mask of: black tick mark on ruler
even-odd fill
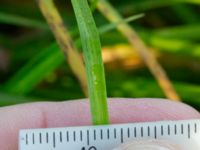
[[[154,130],[154,138],[157,139],[157,127],[155,125]]]
[[[28,145],[28,134],[26,134],[26,145]]]
[[[136,139],[137,135],[137,130],[135,126],[134,128],[134,136]]]
[[[76,132],[74,130],[73,135],[73,140],[76,141]]]
[[[115,140],[117,137],[116,132],[116,128],[114,128],[114,136]]]
[[[148,131],[148,136],[150,136],[150,127],[148,125],[147,130],[148,130],[147,133]]]
[[[49,141],[49,135],[47,131],[46,136],[46,143],[50,142]]]
[[[143,137],[143,127],[141,127],[141,137]]]
[[[94,140],[96,140],[96,130],[94,128]]]
[[[111,130],[107,129],[107,139],[110,139],[110,131]]]
[[[123,136],[123,128],[121,128],[121,143],[125,142],[124,141]]]
[[[190,140],[190,133],[191,135],[190,130],[190,124],[188,124],[188,137]]]
[[[127,129],[127,135],[129,139],[130,137],[130,128]]]
[[[69,141],[69,131],[67,131],[66,134],[66,139],[68,143]]]
[[[53,132],[53,146],[55,149],[56,145],[56,139],[55,132]]]
[[[39,133],[39,143],[42,144],[42,135],[43,134]]]
[[[163,125],[161,125],[161,134],[163,137],[164,132]]]
[[[89,136],[89,130],[87,130],[87,145],[91,144],[90,143],[90,142],[89,139],[90,141]]]

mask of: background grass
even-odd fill
[[[34,1],[16,0],[1,0],[0,5],[0,106],[4,106],[9,105],[27,102],[46,100],[58,101],[76,99],[85,97],[77,78],[75,77],[65,59],[37,5]],[[130,23],[157,58],[169,76],[179,96],[185,102],[200,110],[200,33],[200,19],[199,15],[200,11],[200,5],[198,1],[174,0],[162,1],[164,0],[156,0],[152,1],[148,0],[109,0],[113,5],[125,18],[140,13],[145,13],[145,17]],[[116,30],[112,30],[100,35],[102,44],[102,52],[106,71],[107,91],[109,97],[165,97],[159,86],[141,59],[133,48],[132,49],[126,39]],[[55,2],[72,37],[81,55],[82,50],[80,44],[78,29],[72,7],[70,1],[61,0]],[[93,14],[97,25],[99,29],[110,23],[95,9]]]

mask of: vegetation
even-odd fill
[[[94,124],[108,123],[109,119],[107,109],[107,97],[130,97],[134,98],[143,97],[156,97],[167,98],[178,101],[182,101],[200,110],[200,31],[200,2],[197,0],[167,0],[169,1],[157,0],[152,1],[146,0],[82,0],[60,1],[52,0],[22,1],[1,0],[0,5],[0,106],[4,106],[27,102],[42,101],[59,101],[90,97]],[[104,71],[103,62],[105,67],[105,76]]]

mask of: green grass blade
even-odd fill
[[[33,102],[37,102],[41,100],[41,99],[30,98],[19,96],[13,95],[2,93],[0,93],[0,107],[3,106],[13,105],[22,103]]]
[[[4,13],[0,12],[0,23],[4,23],[8,24],[21,26],[30,27],[45,29],[49,29],[49,28],[45,22],[40,21],[27,18],[21,17],[16,15]]]
[[[40,52],[19,70],[11,79],[6,82],[5,87],[5,91],[11,93],[21,95],[25,95],[29,93],[31,91],[44,79],[46,75],[52,72],[60,66],[60,64],[64,63],[64,59],[63,55],[60,51],[59,47],[55,42],[48,47]],[[107,32],[112,29],[110,26],[115,27],[115,24],[110,24],[99,28],[99,31],[101,35],[105,32]],[[75,43],[76,47],[79,48],[81,47],[80,40],[81,39],[77,39],[74,43]],[[127,21],[131,21],[138,16],[133,16],[129,18],[127,18]],[[73,31],[69,33],[73,33],[70,35],[73,35],[74,31]],[[33,44],[34,42],[38,42],[33,40]],[[32,43],[28,43],[29,45],[32,44]],[[107,28],[107,31],[104,29]]]
[[[98,32],[89,6],[87,0],[72,0],[72,4],[74,9],[80,32],[82,43],[87,72],[87,77],[89,88],[89,92],[91,107],[92,116],[93,124],[108,124],[109,122],[109,118],[107,106],[107,99],[106,88],[104,70],[101,54],[101,45]]]
[[[179,5],[175,5],[171,7],[173,11],[174,11],[176,15],[174,16],[177,16],[177,19],[182,21],[183,23],[188,24],[193,24],[199,22],[199,15],[197,14],[196,13],[192,7],[185,5],[181,4]]]
[[[58,67],[64,60],[65,59],[57,44],[52,44],[52,45],[38,55],[27,64],[15,75],[5,84],[4,90],[7,92],[16,94],[23,95],[31,91],[43,78]]]
[[[157,83],[151,78],[141,77],[134,76],[134,77],[121,76],[118,74],[119,77],[113,75],[112,78],[108,78],[107,80],[109,84],[108,85],[108,93],[109,97],[126,97],[141,98],[146,97],[159,98],[163,97],[164,99],[164,94]],[[199,96],[200,90],[200,86],[195,85],[186,83],[184,82],[174,82],[175,87],[176,89],[180,94],[184,102],[196,107],[199,111],[200,109],[200,100]],[[115,81],[119,81],[117,83],[117,85]],[[140,89],[142,88],[143,90]]]
[[[170,27],[162,29],[157,29],[152,33],[162,37],[171,38],[183,39],[192,40],[199,40],[200,38],[200,34],[196,34],[199,33],[200,33],[200,24],[193,24],[189,25],[186,25]]]
[[[158,82],[162,88],[168,98],[174,100],[178,101],[181,99],[180,98],[174,89],[172,84],[169,79],[164,69],[163,68],[155,58],[151,52],[149,50],[145,44],[140,38],[133,28],[128,24],[126,23],[124,23],[117,26],[118,31],[122,33],[127,39],[132,46],[133,47],[137,50],[138,54],[143,58],[143,60],[148,67],[152,74]],[[98,4],[97,5],[98,10],[111,22],[114,23],[124,19],[123,18],[113,6],[106,0],[99,0]]]
[[[131,13],[135,12],[140,13],[138,12],[143,12],[155,9],[164,7],[168,7],[178,4],[186,4],[184,3],[189,4],[187,3],[199,5],[200,3],[200,1],[198,0],[169,0],[165,1],[161,0],[143,0],[141,1],[127,1],[125,4],[125,2],[120,5],[118,5],[116,6],[120,12],[126,13],[130,13],[131,11]]]
[[[39,7],[41,11],[48,23],[51,28],[52,33],[53,31],[54,36],[56,39],[64,54],[67,59],[69,65],[72,71],[79,81],[83,91],[87,97],[88,90],[86,77],[86,73],[84,65],[79,53],[75,46],[68,30],[65,26],[60,14],[58,11],[57,7],[55,5],[53,0],[38,0],[37,2]]]
[[[200,1],[198,0],[182,0],[180,1],[187,2],[193,4],[199,5],[200,3]]]
[[[103,26],[99,28],[99,33],[102,34],[103,34],[116,28],[119,24],[124,23],[129,23],[133,21],[141,18],[144,17],[144,14],[136,14],[138,15],[134,15],[127,18],[116,23],[111,23],[107,25]]]
[[[161,0],[143,0],[141,1],[129,1],[124,4],[122,2],[122,5],[117,5],[118,10],[121,12],[142,12],[154,9],[165,7],[181,3],[184,3],[184,0],[169,0],[165,1]]]

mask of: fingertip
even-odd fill
[[[2,108],[0,110],[0,137],[4,137],[0,141],[0,147],[6,150],[16,149],[17,145],[17,136],[20,129],[32,128],[61,127],[72,126],[76,126],[91,125],[91,117],[88,100],[78,100],[74,101],[71,101],[55,103],[39,103],[25,104],[21,105]],[[199,119],[200,115],[198,111],[187,105],[180,103],[170,101],[166,100],[154,99],[123,99],[118,98],[114,99],[109,99],[109,109],[110,119],[112,123],[119,123],[142,122],[156,121],[167,120],[178,120],[195,119]],[[5,143],[9,140],[11,144],[8,145]]]
[[[138,122],[146,122],[166,120],[180,120],[195,119],[199,119],[200,117],[200,113],[192,107],[185,104],[184,103],[176,102],[164,99],[143,99],[145,98],[139,99],[122,99],[118,98],[120,99],[112,99],[109,103],[110,112],[111,118],[112,123],[117,123]]]

